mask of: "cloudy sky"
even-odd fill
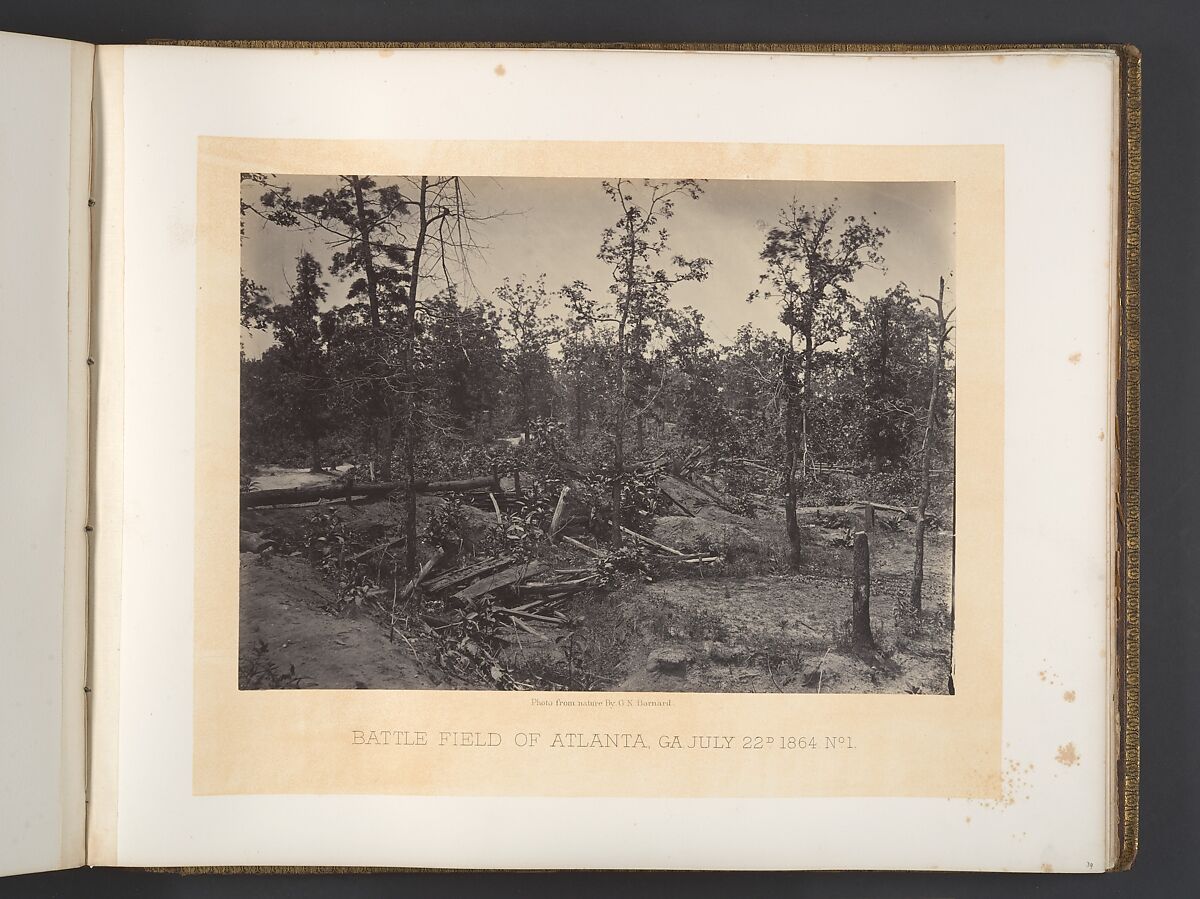
[[[949,182],[787,182],[726,180],[705,182],[700,199],[678,201],[675,216],[666,222],[672,253],[713,260],[706,281],[680,284],[671,295],[676,307],[693,306],[704,314],[709,333],[719,343],[729,342],[738,328],[748,321],[767,331],[780,329],[776,310],[770,302],[746,303],[746,296],[758,287],[763,266],[758,257],[766,228],[777,221],[780,209],[793,199],[815,207],[836,203],[843,213],[869,217],[890,230],[882,248],[887,270],[862,269],[850,290],[864,300],[903,280],[914,293],[936,294],[939,276],[947,276],[948,306],[954,307],[954,184]],[[471,178],[462,179],[477,212],[496,217],[473,226],[474,239],[485,249],[469,258],[469,278],[454,270],[452,276],[463,281],[458,293],[465,301],[479,294],[488,297],[505,278],[533,280],[544,273],[549,292],[578,279],[589,284],[597,298],[603,298],[612,275],[596,257],[602,230],[618,221],[619,209],[604,193],[595,179]],[[308,250],[327,268],[332,251],[325,233],[281,228],[248,217],[242,251],[243,274],[265,286],[276,303],[285,300],[298,253]],[[330,176],[279,176],[277,182],[290,183],[298,196],[336,186]],[[260,333],[244,332],[243,344],[247,354],[258,355],[271,339]],[[341,304],[349,284],[329,276],[330,303]],[[243,199],[256,203],[262,187],[246,182]],[[565,308],[556,300],[555,312]]]

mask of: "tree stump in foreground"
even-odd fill
[[[870,554],[869,539],[866,532],[860,532],[855,535],[853,565],[853,586],[851,624],[851,636],[854,644],[860,646],[872,646],[874,642],[870,626]]]

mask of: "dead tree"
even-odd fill
[[[926,516],[930,495],[930,464],[932,448],[932,432],[935,419],[937,398],[939,393],[946,341],[951,331],[944,305],[944,278],[940,278],[938,298],[926,297],[935,303],[937,317],[936,348],[930,371],[930,387],[921,456],[921,493],[916,515],[915,557],[910,599],[907,611],[912,615],[920,612],[922,605],[924,542],[927,523]]]
[[[866,532],[860,531],[855,535],[853,554],[853,585],[851,619],[851,636],[854,646],[869,647],[874,645],[870,624],[870,599],[871,595],[870,574],[870,556],[869,539]]]

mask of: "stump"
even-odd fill
[[[875,506],[871,503],[866,503],[863,508],[864,528],[865,532],[872,532],[875,527]]]
[[[866,532],[859,532],[854,539],[853,574],[853,587],[851,617],[851,639],[856,646],[874,646],[870,625],[870,556],[869,539]]]

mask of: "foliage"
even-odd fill
[[[458,552],[467,537],[463,510],[462,497],[451,493],[429,512],[424,535],[429,544],[440,549],[449,556]]]
[[[474,498],[489,518],[486,528],[464,512],[459,496],[431,505],[403,488],[392,494],[412,555],[421,541],[449,552],[497,552],[529,558],[550,553],[545,536],[563,486],[571,486],[573,515],[586,517],[593,540],[614,553],[597,566],[608,584],[653,574],[644,552],[621,529],[650,534],[656,517],[676,513],[658,488],[664,470],[716,486],[724,509],[747,518],[784,515],[798,546],[797,504],[837,504],[866,497],[912,507],[924,491],[920,474],[938,327],[927,297],[900,282],[875,296],[863,297],[861,272],[885,269],[887,230],[863,210],[787,202],[764,229],[758,256],[760,284],[747,300],[770,303],[778,324],[765,330],[746,324],[730,337],[684,301],[713,266],[667,226],[705,202],[702,182],[617,179],[600,185],[613,218],[597,231],[596,258],[609,269],[604,281],[547,287],[547,276],[515,272],[482,292],[471,282],[464,259],[484,251],[469,234],[471,221],[493,217],[472,211],[457,178],[338,176],[313,191],[278,175],[245,175],[243,239],[253,225],[307,234],[286,287],[270,290],[245,275],[239,287],[242,324],[270,339],[266,350],[242,356],[241,439],[243,474],[271,465],[323,467],[336,460],[355,463],[358,478],[401,482],[493,475],[505,480],[498,527],[484,498]],[[938,376],[930,438],[930,517],[946,528],[953,522],[954,356],[949,344]],[[347,534],[335,514],[321,510],[304,547],[319,565],[334,565],[345,601],[361,602],[368,585],[344,559]],[[734,545],[715,548],[723,573],[776,560]],[[313,257],[322,241],[327,272]]]

